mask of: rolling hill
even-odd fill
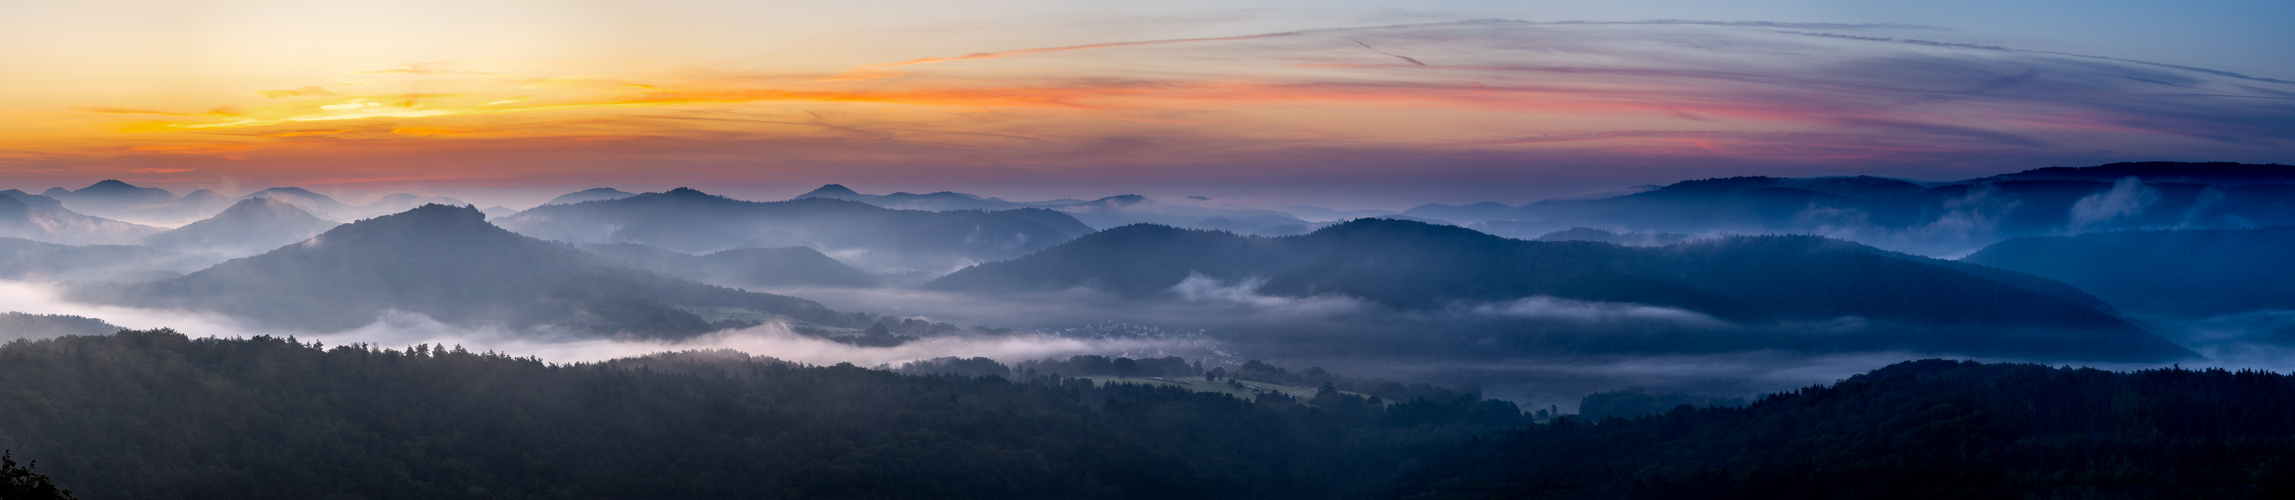
[[[877,286],[883,282],[879,277],[845,265],[810,248],[802,247],[730,249],[698,256],[641,245],[624,243],[587,245],[580,247],[610,263],[718,285],[736,287],[818,286],[855,287]]]
[[[629,197],[638,194],[621,191],[617,189],[600,187],[585,190],[558,196],[543,204],[546,205],[573,204],[588,201],[620,199]]]
[[[41,282],[64,281],[142,281],[151,276],[166,276],[195,271],[219,262],[223,258],[207,255],[190,255],[133,245],[65,245],[14,238],[0,238],[0,279]]]
[[[544,326],[597,335],[625,334],[643,337],[686,337],[720,328],[684,307],[738,308],[828,324],[843,322],[845,317],[804,299],[734,290],[605,265],[572,246],[524,237],[488,224],[476,208],[429,205],[409,211],[339,226],[299,244],[228,262],[178,278],[145,283],[87,286],[72,291],[75,300],[138,306],[215,311],[270,326],[315,331],[337,331],[369,324],[386,310],[420,313],[450,324],[470,326],[498,324],[516,328]]]
[[[162,231],[158,228],[87,215],[67,209],[60,204],[49,204],[32,197],[0,196],[0,237],[11,237],[53,243],[78,245],[91,244],[123,244],[136,242],[145,236]],[[30,204],[24,199],[34,199]]]
[[[811,247],[861,268],[879,272],[896,271],[941,272],[975,262],[1008,259],[1073,238],[1082,225],[1058,213],[1040,210],[932,212],[888,209],[857,202],[822,198],[810,198],[779,202],[755,202],[731,199],[682,188],[671,191],[565,205],[546,205],[500,220],[501,226],[528,236],[577,244],[638,243],[690,254],[706,254],[734,248]]]
[[[341,224],[334,221],[318,218],[289,203],[265,198],[248,198],[240,201],[213,217],[150,236],[144,242],[146,246],[180,252],[212,253],[233,257],[255,255],[286,245],[306,240]]]
[[[1386,219],[1360,219],[1302,236],[1269,238],[1145,225],[1106,230],[1020,259],[974,266],[925,284],[930,289],[972,293],[1040,293],[1085,288],[1145,301],[1185,300],[1182,281],[1203,278],[1265,296],[1300,298],[1344,296],[1403,311],[1454,311],[1536,297],[1682,309],[1741,324],[1820,322],[1845,318],[1991,333],[1894,339],[1929,348],[2041,352],[2052,348],[2084,352],[2103,344],[2116,356],[2158,359],[2186,356],[2190,353],[2119,319],[2101,302],[2067,286],[2030,276],[1882,251],[1836,240],[1801,236],[1715,238],[1663,247],[1638,248],[1591,242],[1535,242],[1506,239],[1456,227]],[[2009,329],[2059,332],[2024,336],[2002,333]]]
[[[2224,314],[2269,309],[2295,309],[2295,226],[2245,230],[2173,230],[2094,233],[2071,236],[2017,238],[1992,245],[1961,260],[1967,262],[2046,277],[2084,289],[2117,306],[2131,311],[2188,315]]]

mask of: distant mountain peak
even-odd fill
[[[665,195],[679,197],[709,197],[713,198],[717,197],[689,187],[680,187],[662,193]]]
[[[303,196],[322,197],[326,196],[298,187],[287,186],[289,187],[275,187],[264,189],[250,195],[251,196],[259,195],[269,193],[283,193]]]
[[[257,210],[277,210],[283,208],[294,209],[300,212],[300,209],[282,201],[265,198],[246,198],[233,204],[217,215],[242,213]]]
[[[116,179],[109,179],[100,181],[80,190],[83,191],[100,188],[113,189],[121,188],[134,189],[140,189],[139,187]]]
[[[1371,235],[1383,237],[1406,237],[1419,238],[1436,237],[1454,240],[1503,240],[1504,238],[1457,226],[1444,224],[1436,224],[1402,218],[1380,217],[1367,217],[1350,220],[1315,231],[1308,236],[1337,237],[1353,237]]]
[[[1962,181],[1968,183],[1991,180],[2072,180],[2102,182],[2112,182],[2122,178],[2135,177],[2147,183],[2167,182],[2238,185],[2245,184],[2280,184],[2295,183],[2295,166],[2279,164],[2250,164],[2230,162],[2156,162],[2122,162],[2089,167],[2049,167]]]
[[[278,216],[284,215],[317,219],[318,217],[303,208],[291,203],[281,200],[257,197],[239,200],[213,217],[228,219],[229,218],[259,214]]]
[[[465,205],[461,206],[431,203],[395,215],[407,215],[418,218],[464,219],[484,223],[484,213],[474,206]]]
[[[261,197],[241,199],[215,216],[147,237],[143,245],[176,251],[213,253],[231,256],[252,255],[271,250],[283,245],[305,240],[340,224],[317,216],[287,201]]]
[[[546,205],[562,205],[593,201],[611,200],[626,198],[638,195],[635,193],[631,193],[608,187],[598,187],[584,190],[559,196],[543,204]]]
[[[216,311],[250,320],[303,329],[338,331],[370,323],[385,309],[428,315],[447,324],[465,325],[501,323],[516,328],[546,324],[601,334],[692,335],[718,328],[704,318],[675,306],[737,307],[770,314],[790,314],[809,322],[838,321],[839,316],[811,301],[707,286],[604,265],[571,246],[521,236],[485,221],[484,213],[472,206],[426,204],[409,210],[332,227],[300,244],[285,245],[251,257],[231,260],[178,278],[118,287],[91,286],[77,291],[92,300]]]
[[[444,227],[484,225],[489,229],[494,229],[490,223],[485,222],[485,214],[472,206],[457,206],[432,203],[394,214],[383,215],[360,221],[356,225],[365,228],[427,226]],[[345,225],[336,229],[350,229],[354,225]]]
[[[1096,201],[1096,203],[1100,203],[1123,206],[1136,204],[1148,201],[1145,196],[1133,194],[1126,194],[1106,197]]]
[[[858,197],[862,194],[839,184],[827,184],[816,189],[796,197],[798,199],[818,197],[829,198]]]

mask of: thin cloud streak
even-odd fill
[[[367,72],[366,86],[283,84],[210,104],[229,113],[158,113],[148,106],[81,106],[82,117],[114,120],[115,129],[83,140],[112,146],[29,148],[12,145],[0,165],[68,171],[108,163],[220,160],[204,164],[139,165],[261,178],[331,154],[345,177],[372,178],[382,164],[421,164],[437,158],[507,177],[557,170],[546,165],[613,160],[666,164],[687,176],[738,175],[747,180],[796,171],[755,165],[759,150],[795,164],[922,173],[959,169],[979,178],[1052,178],[1077,185],[1163,174],[1124,170],[1152,164],[1172,176],[1205,171],[1180,165],[1222,165],[1218,174],[1272,179],[1287,168],[1367,158],[1529,164],[1635,165],[1748,162],[1849,168],[1926,163],[1943,166],[2056,164],[2093,158],[2166,158],[2285,161],[2281,144],[2295,138],[2295,88],[2272,79],[2159,64],[1878,35],[1920,27],[1671,21],[1602,23],[1478,20],[1055,46],[854,66],[885,67],[1000,58],[996,65],[952,64],[894,78],[838,79],[835,75],[736,71],[586,76],[527,76],[430,66]],[[1511,178],[1528,179],[1553,173],[1519,166]],[[1112,58],[1122,65],[1081,64]]]

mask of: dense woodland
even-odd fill
[[[1043,209],[922,211],[887,209],[858,202],[824,198],[806,198],[775,202],[753,202],[710,195],[691,189],[681,188],[659,193],[646,193],[624,198],[542,206],[496,221],[507,229],[538,238],[579,244],[636,243],[697,255],[738,248],[811,247],[831,252],[864,249],[865,258],[848,263],[876,273],[947,269],[969,262],[1010,259],[1091,231],[1068,215]]]
[[[562,365],[447,347],[326,346],[267,337],[239,340],[195,339],[162,330],[8,343],[0,352],[0,448],[39,462],[40,470],[82,498],[1339,498],[1372,495],[1412,462],[1480,435],[1529,423],[1512,403],[1464,398],[1379,405],[1334,391],[1305,401],[1274,397],[1253,401],[1176,389],[1041,378],[1019,383],[996,377],[913,376],[847,366],[811,367],[723,352],[684,353],[595,364]]]
[[[774,319],[800,333],[868,347],[965,332],[958,324],[849,311],[739,287],[902,287],[958,265],[986,262],[925,283],[924,289],[1013,300],[1059,295],[1090,307],[1193,325],[1202,338],[1306,366],[1377,357],[1383,365],[1468,366],[1580,355],[1934,353],[2034,360],[2166,363],[2198,356],[2139,324],[2165,315],[2276,314],[2295,304],[2293,171],[2286,166],[2129,164],[1927,184],[1871,177],[1704,179],[1614,198],[1434,208],[1478,229],[1387,218],[1317,225],[1261,209],[1216,211],[1128,195],[1043,208],[955,193],[863,195],[833,185],[787,202],[748,202],[682,189],[661,193],[593,192],[514,215],[425,202],[403,193],[357,208],[296,188],[271,188],[236,203],[207,190],[184,197],[110,180],[82,190],[0,191],[0,279],[57,282],[72,300],[220,313],[257,325],[324,331],[358,327],[393,309],[453,324],[602,338],[678,339]],[[1252,361],[1212,367],[1185,359],[1084,356],[1016,362],[950,357],[871,367],[802,365],[730,351],[687,351],[572,365],[450,346],[317,345],[292,338],[191,338],[169,330],[127,331],[91,317],[0,313],[0,500],[24,498],[1845,498],[2295,498],[2295,376],[2169,369],[2129,372],[1933,360],[1902,363],[1826,386],[1746,398],[1625,390],[1586,395],[1576,416],[1483,398],[1478,387],[1401,383]],[[170,231],[94,217],[148,210],[223,212]],[[2080,207],[2121,195],[2144,201],[2125,215],[2083,220]],[[1958,262],[1881,250],[1961,250],[2017,235]],[[1962,235],[1917,231],[1968,216],[1988,222]],[[1812,232],[1864,242],[1808,236],[1714,236],[1714,232]],[[2187,225],[2207,230],[2087,232]],[[1277,304],[1324,302],[1299,315]]]
[[[306,344],[290,338],[198,339],[158,330],[6,343],[0,353],[0,446],[81,498],[1364,498],[2283,498],[2295,489],[2295,377],[2264,373],[2163,369],[2133,373],[1935,360],[1899,364],[1828,386],[1766,396],[1745,407],[1688,407],[1634,419],[1566,417],[1539,424],[1511,403],[1465,396],[1384,404],[1328,388],[1310,399],[1266,396],[1250,402],[1219,394],[1062,378],[902,374],[849,366],[806,366],[727,351],[695,351],[570,366],[425,344],[406,349]],[[988,359],[951,359],[902,367],[990,366]]]
[[[1767,396],[1744,408],[1678,408],[1666,414],[1633,419],[1566,419],[1481,439],[1439,457],[1400,482],[1389,498],[1743,498],[1747,499],[1986,498],[2286,498],[2295,495],[2295,377],[2268,373],[2164,369],[2122,373],[2086,369],[1931,360],[1902,363],[1832,385]]]
[[[1893,349],[2046,359],[2167,361],[2192,357],[2194,353],[2121,320],[2103,301],[2060,283],[2024,274],[1885,251],[1849,242],[1810,236],[1749,236],[1706,239],[1665,247],[1637,248],[1597,242],[1513,240],[1454,226],[1385,219],[1358,219],[1299,236],[1272,238],[1148,225],[1119,227],[1088,235],[1022,258],[973,266],[929,282],[926,288],[965,293],[1044,293],[1090,288],[1148,303],[1184,300],[1181,284],[1201,277],[1263,296],[1298,298],[1344,296],[1376,306],[1363,309],[1363,319],[1332,327],[1364,330],[1360,335],[1338,333],[1321,325],[1292,334],[1282,325],[1266,325],[1254,334],[1263,339],[1281,337],[1295,350],[1328,343],[1344,353],[1417,351],[1453,358],[1483,353],[1538,354],[1668,350],[1719,352],[1770,349],[1832,351]],[[1496,311],[1523,297],[1652,305],[1691,311],[1744,328],[1707,326],[1691,322],[1656,323],[1578,333],[1575,326],[1508,314],[1452,314],[1486,304]],[[1813,337],[1786,325],[1832,321],[1859,317],[1853,331]]]

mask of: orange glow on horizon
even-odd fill
[[[2049,55],[1818,37],[1755,28],[1696,25],[1581,25],[1487,22],[1453,22],[1076,43],[951,55],[883,57],[853,65],[835,53],[797,55],[802,64],[762,58],[747,65],[611,64],[576,56],[220,71],[182,86],[157,89],[115,83],[44,90],[70,100],[0,101],[0,168],[24,178],[137,173],[195,186],[242,182],[319,184],[334,178],[451,182],[512,179],[582,163],[580,175],[610,175],[601,162],[676,166],[682,176],[753,179],[846,168],[946,175],[1089,178],[1124,168],[1183,173],[1179,165],[1296,165],[1375,158],[1507,158],[1519,165],[1560,158],[1621,163],[1691,162],[1700,157],[1799,164],[1947,161],[1959,157],[2088,154],[2072,144],[2107,143],[2135,152],[2218,151],[2252,119],[2213,121],[2154,110],[2190,108],[2189,98],[2095,85],[2025,92],[2014,85],[2037,78],[2040,86],[2098,63]],[[2229,95],[2256,84],[2191,72],[2183,86]],[[1961,67],[1966,74],[1929,83],[1933,67],[1887,72],[1902,60]],[[1678,55],[1704,41],[1774,49]],[[2089,80],[2117,85],[2136,80],[2100,73]],[[2051,68],[2040,77],[2016,77],[2036,65]]]

